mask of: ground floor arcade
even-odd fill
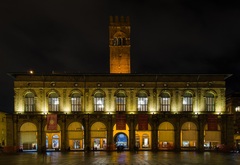
[[[7,119],[9,131],[7,135],[7,146],[12,146],[27,152],[27,150],[40,151],[44,146],[48,150],[56,151],[75,150],[83,151],[88,150],[104,150],[108,151],[117,150],[119,146],[125,149],[123,150],[132,150],[136,149],[141,150],[196,150],[202,150],[200,151],[217,149],[223,145],[232,146],[233,144],[233,138],[230,134],[232,127],[231,116],[217,116],[217,126],[215,130],[209,129],[209,124],[206,115],[148,115],[147,129],[139,129],[139,122],[137,119],[137,114],[133,115],[133,114],[126,115],[125,129],[117,129],[116,125],[117,125],[116,115],[110,114],[57,114],[57,128],[54,130],[48,130],[47,125],[46,115],[19,114],[17,115],[9,115]]]

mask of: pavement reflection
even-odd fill
[[[205,152],[201,153],[197,152],[157,152],[145,151],[131,152],[127,151],[119,152],[113,152],[95,151],[93,152],[48,152],[45,154],[39,154],[35,152],[31,152],[13,153],[9,154],[3,153],[0,154],[0,164],[3,165],[29,165],[27,164],[36,165],[44,164],[59,165],[73,165],[77,164],[98,165],[173,165],[177,164],[192,165],[192,164],[197,165],[209,164],[216,165],[227,165],[225,164],[234,165],[240,165],[240,153],[232,153],[210,152]]]

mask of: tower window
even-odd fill
[[[124,38],[119,37],[115,37],[113,43],[114,46],[117,46],[126,45],[126,39]]]

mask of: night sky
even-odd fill
[[[227,1],[177,0],[75,0],[26,0],[22,1],[14,0],[2,0],[0,3],[0,53],[1,57],[0,74],[0,111],[13,112],[13,79],[6,73],[15,72],[27,72],[30,70],[40,73],[52,73],[52,71],[60,73],[109,73],[109,59],[108,34],[109,16],[130,16],[131,28],[131,64],[132,73],[141,74],[141,73],[148,74],[152,73],[161,74],[186,74],[190,73],[197,74],[230,74],[240,73],[240,60],[238,60],[240,52],[240,6],[236,3],[239,1]]]

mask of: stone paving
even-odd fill
[[[39,165],[43,164],[50,165],[110,165],[240,165],[240,153],[231,153],[209,152],[205,152],[201,153],[195,152],[162,152],[140,151],[137,153],[128,151],[118,152],[112,152],[97,151],[88,153],[82,152],[48,152],[45,154],[40,154],[35,152],[9,153],[0,153],[0,165]]]

